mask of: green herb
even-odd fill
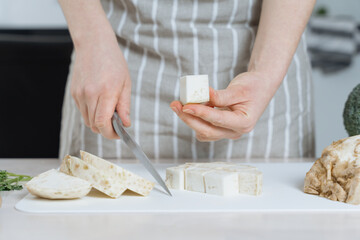
[[[28,181],[32,179],[32,177],[25,175],[20,175],[8,172],[5,170],[0,170],[0,191],[7,191],[16,190],[20,190],[23,188],[21,184],[18,183],[25,181]]]

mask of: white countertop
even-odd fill
[[[360,229],[360,212],[319,212],[315,213],[305,212],[277,212],[219,213],[144,213],[68,214],[32,214],[20,212],[14,209],[14,205],[27,194],[27,190],[5,193],[0,211],[0,239],[85,239],[89,240],[94,239],[173,239],[233,239],[241,237],[243,239],[343,239],[359,239]],[[0,169],[5,169],[12,172],[34,175],[58,166],[60,162],[56,159],[14,159],[10,160],[0,159]]]

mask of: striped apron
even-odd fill
[[[200,142],[196,140],[195,133],[176,116],[169,106],[170,102],[179,98],[179,76],[194,74],[208,74],[211,86],[216,89],[224,89],[237,74],[246,71],[255,38],[261,10],[261,0],[195,0],[191,1],[181,0],[103,0],[102,3],[128,64],[132,81],[131,112],[132,127],[127,130],[141,146],[146,154],[156,162],[167,161],[172,158],[174,162],[190,161],[212,161],[218,159],[249,161],[260,159],[280,158],[284,161],[294,157],[312,157],[314,153],[311,70],[303,36],[284,80],[268,107],[258,122],[254,130],[237,140],[224,139],[214,142]],[[70,77],[68,79],[63,107],[60,152],[61,159],[65,154],[78,155],[80,148],[105,158],[129,159],[134,157],[121,140],[109,140],[93,132],[85,126],[78,110],[70,94]]]

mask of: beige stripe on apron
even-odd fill
[[[128,64],[132,82],[131,110],[132,126],[129,130],[148,156],[158,163],[163,159],[173,159],[174,163],[186,161],[212,161],[216,159],[231,161],[237,160],[248,162],[264,159],[277,158],[286,161],[294,157],[312,157],[314,152],[311,70],[306,50],[305,37],[303,36],[283,83],[280,87],[253,131],[237,140],[226,139],[208,143],[198,142],[195,137],[195,133],[176,116],[169,107],[170,102],[179,98],[179,76],[191,74],[209,74],[211,87],[224,90],[236,74],[246,71],[255,37],[261,9],[261,1],[257,0],[224,1],[212,0],[192,1],[176,0],[172,1],[162,0],[102,0],[103,5],[109,20],[118,38],[119,45]],[[60,153],[60,158],[67,154],[76,154],[82,149],[106,158],[133,158],[132,154],[120,140],[108,140],[85,127],[80,114],[71,97],[69,80],[66,89],[63,110]]]

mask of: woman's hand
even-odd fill
[[[98,41],[94,37],[94,41],[85,43],[77,48],[75,54],[75,61],[71,83],[71,93],[82,115],[85,125],[91,128],[93,132],[100,133],[105,137],[110,139],[119,138],[114,131],[111,122],[111,117],[116,109],[126,128],[131,125],[129,114],[130,112],[131,82],[126,62],[115,38],[105,39]]]
[[[184,106],[178,101],[173,101],[170,105],[174,112],[190,127],[196,131],[196,138],[200,141],[214,141],[226,138],[229,139],[238,139],[245,133],[249,133],[254,127],[278,88],[262,75],[254,72],[246,72],[235,77],[226,89],[216,91],[210,87],[210,100],[207,105],[197,104],[188,104]]]
[[[209,106],[198,104],[189,104],[184,106],[178,101],[171,102],[171,107],[186,124],[196,131],[197,139],[201,141],[213,141],[225,138],[236,139],[252,130],[281,83],[285,76],[315,3],[315,0],[299,1],[291,1],[273,0],[271,1],[263,1],[262,6],[260,22],[258,27],[255,41],[248,66],[248,72],[241,74],[234,78],[227,88],[224,90],[215,91],[211,88]],[[218,108],[212,108],[213,105]]]
[[[71,83],[71,93],[82,115],[85,124],[89,127],[96,133],[101,133],[104,137],[112,139],[118,137],[114,131],[111,122],[111,117],[116,109],[125,127],[131,126],[129,114],[130,108],[131,82],[126,62],[120,49],[117,42],[116,36],[111,26],[103,9],[100,1],[79,0],[75,1],[69,0],[59,0],[61,7],[66,18],[75,49],[75,62],[73,68]]]

